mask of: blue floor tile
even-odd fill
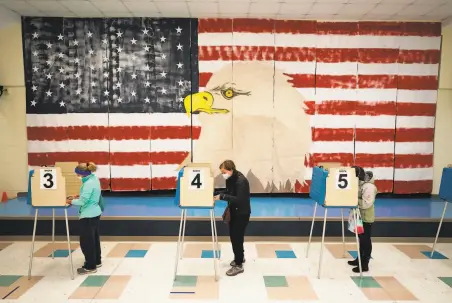
[[[348,251],[349,255],[353,257],[355,260],[358,256],[357,251]],[[373,259],[372,256],[371,259]]]
[[[129,250],[127,254],[124,256],[127,258],[142,258],[147,254],[147,250]]]
[[[281,250],[277,250],[275,251],[277,258],[296,258],[296,257],[295,253],[291,250],[287,251]]]
[[[201,254],[201,258],[214,258],[214,255],[213,250],[203,250]],[[221,251],[217,251],[217,257],[220,256],[221,258]]]
[[[55,250],[54,253],[54,257],[57,258],[64,258],[69,256],[68,250]],[[52,254],[51,254],[47,257],[52,257]],[[75,250],[71,250],[71,254],[73,251]]]
[[[431,253],[431,251],[421,251],[421,253],[430,259],[448,259],[447,257],[436,251],[434,252],[432,257],[430,257]]]

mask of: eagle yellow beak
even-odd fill
[[[186,96],[183,101],[186,112],[188,116],[192,113],[199,112],[204,112],[210,114],[223,113],[227,113],[230,111],[226,109],[220,109],[212,108],[213,102],[214,102],[214,98],[212,94],[208,92],[199,92],[194,94]]]

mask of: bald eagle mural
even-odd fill
[[[193,162],[204,162],[211,163],[215,172],[217,188],[225,185],[218,169],[219,164],[226,159],[234,160],[238,169],[248,177],[252,192],[293,192],[296,180],[303,183],[307,169],[305,160],[308,156],[312,138],[309,117],[305,112],[304,97],[288,82],[289,78],[271,64],[257,61],[235,62],[224,66],[212,75],[204,91],[185,97],[184,104],[187,115],[198,113],[201,126],[201,133],[193,148]],[[190,161],[190,154],[181,165]]]

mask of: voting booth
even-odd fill
[[[213,199],[214,187],[214,179],[211,165],[207,163],[190,163],[181,169],[178,174],[175,199],[175,203],[181,208],[181,216],[175,264],[174,279],[177,275],[178,263],[182,257],[187,217],[187,210],[192,209],[208,209],[210,213],[211,228],[213,257],[215,276],[215,280],[218,280],[218,261],[220,257],[219,252],[219,248],[214,209],[215,204]]]
[[[441,229],[441,228],[447,208],[448,203],[452,201],[452,165],[447,166],[449,167],[443,168],[443,169],[441,181],[440,185],[439,194],[440,198],[444,200],[444,206],[442,214],[437,231],[432,250],[431,255],[430,257],[434,257],[433,256],[437,242]]]
[[[60,208],[64,209],[65,218],[68,249],[69,252],[71,251],[71,246],[69,234],[69,228],[66,201],[67,197],[65,176],[64,178],[60,167],[37,167],[29,171],[29,181],[27,201],[35,210],[31,249],[29,265],[28,278],[31,279],[31,274],[33,261],[35,237],[38,218],[39,213],[39,209],[46,208],[52,208],[52,243],[54,248],[55,226],[55,209]],[[72,258],[72,254],[69,253],[69,262],[71,278],[74,279],[74,275]],[[54,249],[52,249],[52,258],[54,258]]]
[[[342,167],[334,163],[331,165],[318,166],[313,168],[310,190],[310,196],[314,201],[314,209],[306,255],[308,257],[316,215],[318,204],[324,208],[323,228],[322,235],[320,256],[318,274],[318,278],[320,278],[323,257],[324,241],[326,228],[328,208],[341,208],[342,230],[342,237],[344,249],[344,257],[345,255],[345,238],[344,217],[343,208],[350,209],[354,219],[357,223],[359,218],[358,199],[359,181],[356,176],[355,169],[350,167]],[[356,243],[358,248],[358,254],[360,274],[362,277],[360,254],[358,237],[358,233],[355,232]]]

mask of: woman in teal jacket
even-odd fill
[[[85,262],[83,266],[77,269],[78,274],[87,274],[97,272],[97,268],[101,266],[101,250],[99,234],[99,221],[104,208],[103,201],[101,194],[101,188],[99,179],[94,173],[96,170],[96,165],[91,162],[87,163],[81,163],[75,168],[75,172],[82,181],[79,198],[69,198],[68,204],[80,206],[79,212],[80,224],[80,246],[85,258]]]

